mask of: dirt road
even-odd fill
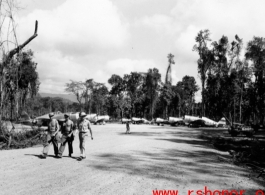
[[[264,188],[264,183],[260,180],[253,180],[255,174],[245,169],[218,160],[217,155],[228,156],[227,152],[222,153],[215,150],[205,141],[197,138],[200,130],[183,127],[177,127],[145,125],[131,125],[131,129],[132,133],[128,135],[124,134],[125,130],[125,125],[117,124],[108,124],[104,126],[92,126],[94,134],[94,140],[89,140],[87,144],[87,159],[80,162],[73,158],[68,157],[68,149],[66,146],[65,155],[62,159],[57,159],[53,157],[53,150],[51,146],[50,151],[50,156],[46,159],[41,159],[37,156],[42,152],[42,147],[5,151],[0,151],[0,194],[6,195],[57,194],[70,195],[74,194],[79,195],[114,194],[143,195],[148,194],[153,195],[152,190],[158,189],[173,190],[178,190],[180,195],[186,195],[189,190],[203,190],[205,186],[212,191],[217,190],[245,190],[246,195],[255,195],[256,190]],[[79,157],[78,141],[77,138],[74,142],[74,157]],[[190,195],[195,195],[195,192]]]

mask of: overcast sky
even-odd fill
[[[21,43],[33,34],[35,20],[39,21],[38,37],[26,47],[33,50],[35,56],[34,61],[38,63],[37,69],[40,79],[40,92],[57,93],[64,93],[65,86],[70,80],[79,81],[84,81],[91,78],[98,82],[106,83],[112,74],[124,75],[134,71],[146,72],[150,68],[158,68],[164,80],[168,63],[167,54],[172,53],[175,57],[175,64],[172,68],[172,79],[174,85],[186,75],[194,76],[200,86],[200,81],[197,70],[197,64],[198,54],[192,50],[197,33],[201,30],[210,29],[212,41],[217,41],[224,35],[228,36],[230,43],[236,34],[244,40],[244,46],[255,36],[265,36],[265,27],[264,23],[265,15],[265,0],[259,0],[132,0],[23,0],[19,5],[25,9],[18,12],[18,16],[16,21],[18,25],[17,30],[18,36]],[[198,92],[196,99],[200,99]]]

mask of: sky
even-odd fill
[[[106,84],[112,74],[123,75],[134,71],[145,72],[150,68],[158,68],[164,82],[168,62],[167,56],[170,52],[174,57],[175,63],[172,67],[172,84],[175,84],[187,75],[195,77],[197,84],[201,87],[197,66],[198,54],[191,50],[196,43],[195,38],[200,30],[209,29],[212,41],[218,41],[224,34],[232,42],[236,34],[243,39],[245,48],[248,41],[252,40],[254,36],[265,37],[264,12],[265,0],[133,0],[24,0],[19,2],[21,9],[17,13],[16,20],[18,41],[22,43],[33,34],[35,21],[38,20],[39,24],[38,35],[26,48],[34,51],[34,61],[38,63],[37,68],[41,84],[39,92],[52,93],[65,93],[65,85],[71,81],[85,81],[89,79]],[[201,99],[201,93],[197,92],[196,97],[197,102]]]

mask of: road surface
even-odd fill
[[[53,148],[51,147],[47,159],[39,159],[42,150],[42,146],[24,149],[0,151],[0,194],[7,195],[34,195],[57,194],[68,195],[127,194],[152,195],[154,190],[178,190],[179,195],[188,195],[188,190],[195,190],[189,195],[195,195],[197,190],[203,190],[206,186],[210,191],[219,190],[244,190],[246,195],[255,195],[256,190],[260,189],[264,189],[264,181],[255,179],[256,174],[245,169],[219,160],[217,156],[228,156],[228,152],[222,152],[216,151],[208,142],[197,138],[202,130],[183,127],[178,127],[147,125],[131,125],[131,134],[125,134],[126,125],[118,124],[108,124],[103,126],[97,125],[92,125],[94,136],[94,140],[88,140],[87,147],[87,159],[78,162],[75,157],[79,157],[78,138],[74,142],[74,151],[73,158],[68,157],[68,146],[62,159],[53,158]]]

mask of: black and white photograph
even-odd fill
[[[4,0],[0,0],[0,195],[259,195],[265,195],[265,0],[259,0]]]

